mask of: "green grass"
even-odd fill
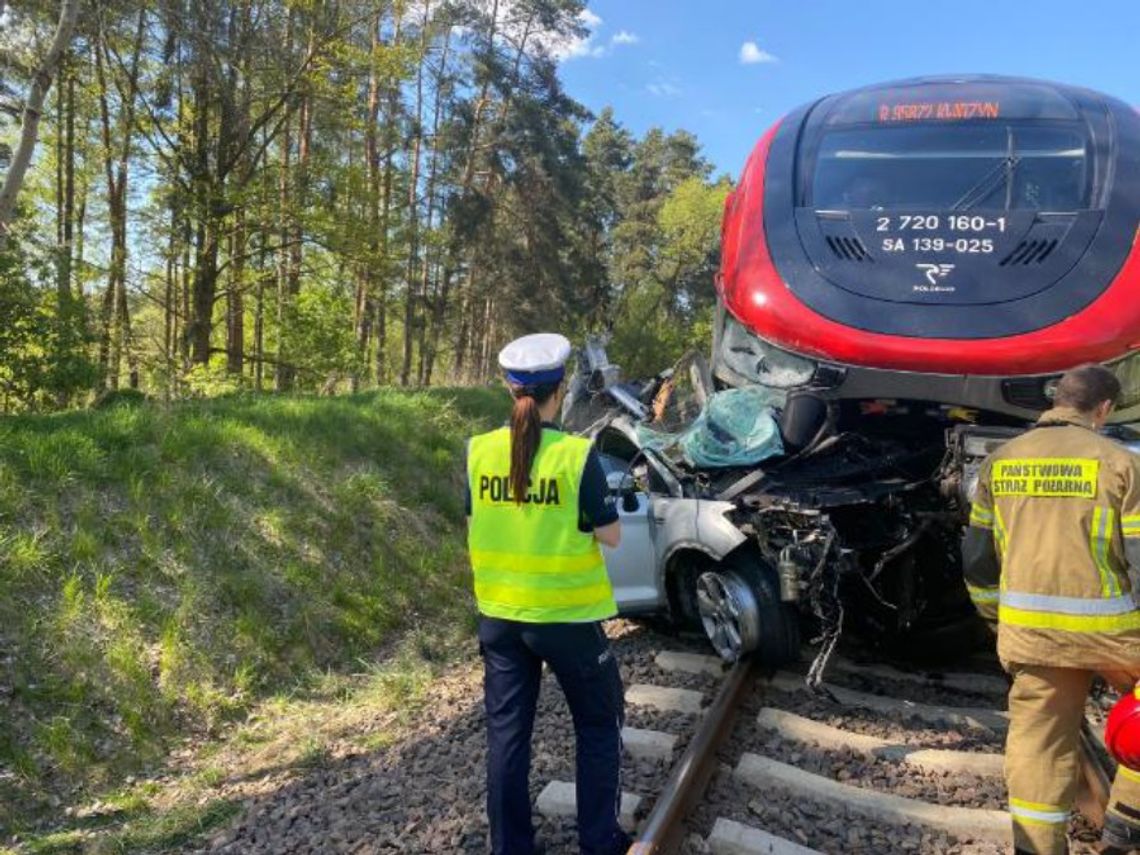
[[[85,823],[83,827],[38,836],[27,841],[22,850],[32,855],[74,855],[79,852],[94,855],[120,855],[143,852],[175,852],[220,827],[240,811],[240,805],[231,800],[216,799],[203,804],[180,805],[162,813],[155,813],[145,802],[126,805]],[[116,826],[113,835],[100,834],[107,826]],[[0,849],[0,855],[6,855],[10,850]]]
[[[422,663],[447,655],[443,645],[472,626],[464,550],[460,461],[465,437],[500,420],[506,404],[499,392],[475,389],[405,393],[389,391],[340,398],[242,397],[163,407],[145,405],[55,416],[0,418],[0,837],[24,829],[63,793],[68,801],[111,789],[126,776],[157,768],[174,738],[187,734],[210,736],[260,703],[283,693],[317,692],[334,677],[358,672],[399,636]],[[213,805],[144,824],[152,840],[131,843],[159,849],[228,818],[233,806]],[[424,676],[408,664],[375,666],[370,682],[388,697],[415,699]],[[69,851],[76,841],[39,837],[35,851]],[[303,761],[322,763],[322,747],[314,742]]]

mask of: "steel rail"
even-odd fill
[[[729,673],[683,755],[674,768],[641,833],[626,855],[672,855],[680,849],[684,821],[701,800],[716,763],[717,750],[731,730],[737,712],[754,670],[753,660],[747,659],[737,663]],[[1115,768],[1087,719],[1082,722],[1078,753],[1082,784],[1077,799],[1080,811],[1097,825],[1102,825]]]
[[[715,765],[718,748],[730,731],[741,701],[751,681],[753,662],[750,657],[740,661],[731,669],[711,705],[704,713],[702,721],[680,760],[676,764],[640,835],[628,851],[628,855],[669,855],[679,849],[684,820],[702,798]]]

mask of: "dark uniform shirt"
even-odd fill
[[[586,459],[579,490],[579,531],[586,533],[616,522],[619,518],[614,498],[608,487],[605,474],[596,450],[591,448]],[[472,514],[472,504],[469,484],[465,484],[465,509],[468,516]],[[558,430],[555,424],[544,422],[542,428]]]

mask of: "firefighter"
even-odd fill
[[[468,450],[469,546],[478,609],[487,720],[487,810],[495,855],[530,855],[536,851],[529,794],[530,743],[544,661],[555,675],[567,699],[575,728],[578,835],[582,855],[614,855],[625,852],[631,842],[619,826],[621,733],[624,699],[618,666],[600,622],[617,614],[615,601],[599,544],[618,546],[621,525],[598,458],[588,440],[558,431],[553,423],[564,393],[564,366],[570,354],[570,344],[562,335],[536,334],[512,342],[498,355],[514,402],[509,426],[471,438]]]
[[[1133,593],[1140,595],[1140,472],[1132,453],[1099,433],[1121,392],[1117,377],[1099,365],[1083,365],[1064,374],[1056,389],[1053,408],[1041,415],[1036,428],[1006,443],[986,460],[981,469],[963,550],[968,587],[980,611],[997,606],[999,657],[1012,678],[1005,769],[1016,852],[1023,853],[1067,853],[1067,820],[1078,783],[1078,740],[1088,691],[1097,672],[1129,688],[1140,674],[1140,613]],[[1140,775],[1121,766],[1113,783],[1102,838],[1105,852],[1122,853],[1140,847]]]

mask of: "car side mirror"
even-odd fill
[[[640,503],[637,494],[638,490],[635,480],[628,471],[613,471],[607,477],[607,484],[611,492],[621,498],[621,509],[627,513],[634,513],[639,509]]]

